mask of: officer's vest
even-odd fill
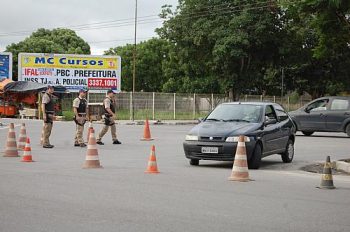
[[[54,112],[54,103],[50,94],[46,93],[49,98],[50,99],[48,103],[46,103],[45,108],[45,113],[53,114]]]
[[[78,114],[86,114],[86,109],[87,103],[86,99],[80,99],[79,97],[80,104],[79,102],[79,107],[77,109]]]
[[[105,98],[105,100],[108,99],[111,101],[110,108],[110,110],[114,113],[115,113],[115,109],[114,102],[113,100],[109,98]],[[106,114],[108,114],[109,116],[109,114],[104,106],[105,115]]]

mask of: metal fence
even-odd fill
[[[220,94],[196,94],[174,93],[134,92],[136,93],[126,92],[116,94],[116,102],[118,119],[123,120],[129,120],[133,118],[137,120],[148,118],[154,120],[180,120],[195,119],[206,116],[208,113],[218,105],[225,102],[229,102],[230,100],[226,95]],[[312,99],[300,97],[295,100],[288,96],[283,97],[256,95],[242,95],[239,101],[267,101],[279,103],[288,111],[295,110],[303,105]],[[62,104],[63,113],[72,110],[72,101],[78,95],[75,93],[70,93],[65,95]],[[106,94],[90,93],[88,97],[89,103],[102,103]]]

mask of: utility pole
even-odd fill
[[[281,104],[283,104],[284,89],[284,67],[282,67],[282,75],[281,80],[282,78],[281,85]]]
[[[134,95],[135,91],[136,73],[136,65],[137,47],[137,14],[138,4],[137,0],[135,0],[135,17],[134,34],[134,42],[133,59],[133,72],[132,97],[131,101],[132,103],[132,113],[131,118],[133,122],[134,120]]]

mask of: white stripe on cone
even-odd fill
[[[97,150],[97,146],[95,145],[88,145],[87,148],[89,150]]]
[[[245,143],[243,142],[238,142],[238,145],[236,146],[241,147],[245,147]]]
[[[31,151],[24,151],[23,156],[26,156],[31,155]]]
[[[248,168],[246,167],[241,167],[233,166],[232,172],[248,172]]]
[[[237,155],[235,156],[235,160],[247,160],[246,157],[247,156]]]
[[[148,166],[156,166],[158,164],[154,161],[148,161]]]
[[[86,156],[86,160],[92,161],[96,161],[99,160],[98,156]]]

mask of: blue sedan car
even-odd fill
[[[289,116],[281,106],[275,103],[257,102],[235,102],[231,103],[224,103],[218,106],[204,119],[197,125],[189,131],[183,144],[185,155],[190,161],[190,165],[199,165],[199,160],[233,161],[238,140],[238,136],[242,135],[246,136],[246,143],[248,164],[249,168],[258,169],[262,158],[274,154],[280,154],[284,163],[292,162],[294,156],[295,126],[293,122]]]

